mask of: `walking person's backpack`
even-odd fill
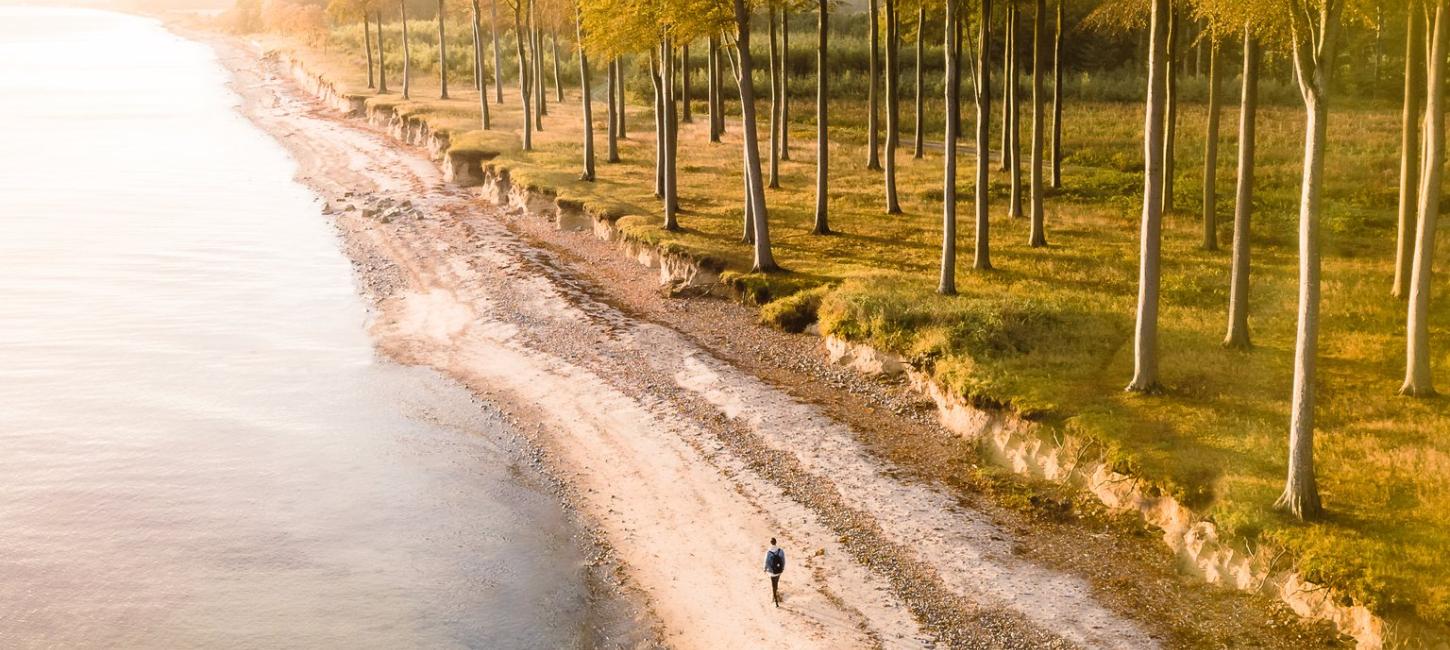
[[[783,549],[775,549],[770,551],[767,564],[771,574],[782,574],[785,567],[785,559]]]

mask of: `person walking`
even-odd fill
[[[785,567],[785,555],[783,549],[778,548],[776,538],[770,538],[770,547],[766,554],[765,561],[765,571],[770,577],[773,602],[777,608],[780,602],[778,587],[779,578]]]

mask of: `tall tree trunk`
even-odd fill
[[[869,0],[869,52],[868,75],[868,113],[867,118],[868,140],[868,151],[867,170],[880,170],[878,131],[879,99],[878,92],[881,82],[879,67],[879,31],[880,19],[879,0]]]
[[[1176,130],[1178,119],[1178,62],[1180,58],[1180,10],[1174,5],[1171,9],[1171,16],[1168,39],[1167,94],[1167,103],[1165,109],[1165,134],[1164,141],[1162,189],[1161,199],[1163,213],[1169,213],[1174,209],[1175,159]]]
[[[497,25],[498,20],[497,13],[497,0],[491,0],[491,15],[490,28],[492,40],[493,68],[495,95],[495,102],[502,105],[504,96],[502,84],[502,64]]]
[[[1032,98],[1033,110],[1030,179],[1030,222],[1029,247],[1046,247],[1044,207],[1044,178],[1045,102],[1044,71],[1043,60],[1047,53],[1046,30],[1046,0],[1035,0],[1033,32],[1033,65],[1032,76],[1033,94]]]
[[[680,56],[682,95],[682,122],[693,123],[692,108],[691,72],[689,46],[687,42],[681,46],[681,58]]]
[[[372,44],[370,19],[368,14],[365,10],[363,13],[363,29],[365,40],[365,47],[368,79],[367,80],[367,88],[371,89],[375,88],[374,75],[374,64]]]
[[[1244,349],[1251,347],[1248,316],[1248,304],[1250,269],[1250,225],[1252,209],[1256,139],[1255,133],[1260,59],[1260,46],[1249,25],[1244,27],[1241,105],[1238,141],[1237,187],[1233,233],[1228,331],[1224,341],[1226,347]]]
[[[1061,170],[1062,154],[1061,150],[1062,132],[1062,89],[1063,83],[1062,52],[1064,25],[1064,5],[1067,0],[1057,0],[1056,7],[1053,52],[1053,103],[1051,159],[1051,178],[1050,187],[1058,190],[1061,186]]]
[[[536,8],[536,1],[531,1],[529,7],[529,23],[530,43],[533,65],[532,80],[531,84],[534,89],[535,111],[535,130],[543,131],[542,117],[548,114],[546,88],[544,73],[544,65],[542,31],[537,23]]]
[[[943,233],[938,290],[939,294],[949,296],[956,294],[955,274],[957,229],[956,224],[956,183],[958,150],[956,139],[959,123],[957,112],[950,109],[960,101],[960,86],[957,70],[959,63],[955,41],[958,6],[957,0],[946,0],[944,22],[944,52],[945,122],[943,161]],[[923,24],[918,24],[918,42]]]
[[[898,20],[895,0],[885,0],[886,18],[886,60],[885,79],[886,101],[886,127],[884,171],[886,214],[898,214],[902,213],[898,200],[896,182],[896,152],[899,142],[899,87],[898,36],[897,32]]]
[[[665,229],[672,231],[680,230],[677,220],[678,203],[677,188],[677,117],[675,105],[676,100],[674,91],[675,63],[673,41],[668,35],[664,40],[661,56],[662,74],[662,100],[664,111],[662,122],[663,127],[665,172],[664,195]]]
[[[621,139],[627,139],[627,114],[625,69],[623,60],[616,58],[614,62],[615,67],[616,85],[618,94],[617,103],[617,116],[618,120],[617,131],[617,137]]]
[[[1425,115],[1425,158],[1423,162],[1414,255],[1409,294],[1407,334],[1407,365],[1405,381],[1399,393],[1410,396],[1434,396],[1429,338],[1430,303],[1437,224],[1441,194],[1441,181],[1445,156],[1445,90],[1447,35],[1450,18],[1446,16],[1447,0],[1438,0],[1436,6]]]
[[[616,86],[619,82],[617,60],[611,60],[607,65],[607,83],[606,87],[607,101],[607,150],[606,163],[612,163],[620,162],[618,150],[618,111]]]
[[[408,32],[406,13],[406,4],[404,0],[399,0],[400,16],[402,27],[403,61],[402,97],[405,99],[410,99],[410,58]]]
[[[1217,249],[1216,181],[1221,104],[1220,92],[1221,68],[1219,61],[1219,44],[1215,38],[1209,42],[1208,81],[1209,87],[1208,110],[1205,139],[1205,148],[1202,211],[1203,239],[1202,245],[1205,250],[1213,251]]]
[[[990,259],[989,191],[990,155],[989,151],[991,102],[990,51],[991,2],[979,2],[978,41],[975,92],[976,118],[976,181],[974,190],[975,232],[974,270],[990,270],[992,266]],[[951,77],[960,89],[959,73]],[[964,21],[957,19],[958,27]],[[958,35],[958,47],[962,38]]]
[[[817,92],[816,113],[817,141],[816,197],[814,222],[812,234],[827,235],[831,233],[828,221],[828,163],[829,147],[827,120],[828,96],[828,76],[827,61],[829,20],[828,15],[829,0],[818,0]]]
[[[1308,11],[1294,16],[1293,51],[1297,78],[1306,109],[1305,142],[1300,217],[1300,265],[1299,300],[1289,443],[1289,460],[1285,489],[1274,506],[1287,511],[1302,520],[1316,518],[1322,511],[1315,475],[1313,452],[1316,395],[1315,390],[1320,299],[1320,205],[1327,140],[1328,100],[1342,0],[1329,0],[1320,10],[1320,24],[1316,31],[1309,23]]]
[[[768,187],[774,189],[779,188],[780,134],[780,100],[779,59],[776,10],[773,6],[767,8],[769,27],[769,49],[770,116],[769,159],[769,176]]]
[[[923,82],[924,37],[926,13],[924,3],[918,7],[916,30],[915,67],[915,84],[913,158],[921,160],[924,156],[924,94]],[[960,119],[959,111],[954,111],[959,123]]]
[[[564,92],[562,87],[560,71],[560,63],[557,32],[550,31],[550,39],[552,55],[552,64],[553,80],[555,88],[555,100],[561,103],[564,101]]]
[[[1415,211],[1417,203],[1417,185],[1420,173],[1421,136],[1419,130],[1422,99],[1425,88],[1425,41],[1418,36],[1424,32],[1423,14],[1411,6],[1406,12],[1408,16],[1406,38],[1404,96],[1403,104],[1400,179],[1395,277],[1391,295],[1402,299],[1408,297],[1415,236]]]
[[[714,109],[717,123],[716,128],[717,134],[722,135],[726,132],[727,124],[725,113],[725,94],[723,86],[724,66],[724,61],[722,57],[722,49],[721,38],[717,35],[714,40],[715,70],[712,83],[716,89]]]
[[[527,32],[524,26],[524,5],[529,0],[516,0],[517,4],[514,7],[514,18],[516,38],[516,53],[519,69],[518,76],[521,100],[523,121],[522,150],[527,151],[532,151],[532,130],[531,109],[530,66],[526,51],[525,36]]]
[[[790,123],[789,110],[789,87],[788,82],[789,60],[789,9],[783,6],[781,16],[781,50],[779,80],[780,78],[780,100],[781,104],[780,113],[780,159],[786,161],[790,160],[789,143],[789,127]]]
[[[739,66],[737,81],[739,87],[742,116],[742,137],[745,154],[745,173],[749,181],[751,220],[754,232],[754,258],[752,272],[773,272],[778,270],[770,245],[767,215],[761,178],[754,91],[752,83],[753,63],[750,47],[750,14],[744,0],[733,0],[734,13],[736,25]]]
[[[375,12],[377,36],[378,72],[378,81],[377,94],[384,94],[388,92],[386,78],[385,50],[383,38],[381,9]]]
[[[665,194],[665,149],[664,94],[662,84],[662,71],[658,60],[663,47],[662,42],[651,55],[649,63],[649,71],[653,92],[653,113],[655,129],[655,188],[654,193],[657,198],[663,198]]]
[[[1009,176],[1009,198],[1008,213],[1011,218],[1025,217],[1022,206],[1022,184],[1020,134],[1020,86],[1019,81],[1021,57],[1020,50],[1017,46],[1016,39],[1019,30],[1020,11],[1014,0],[1010,16],[1010,30],[1013,43],[1010,54],[1011,60],[1008,82],[1010,88],[1008,101],[1010,105],[1006,132],[1008,140],[1007,153],[1007,169]]]
[[[1158,326],[1162,206],[1160,193],[1162,189],[1164,128],[1168,70],[1167,47],[1170,18],[1170,0],[1152,0],[1150,31],[1151,35],[1148,62],[1148,88],[1145,112],[1144,146],[1145,162],[1144,197],[1140,239],[1140,272],[1134,347],[1135,361],[1135,374],[1126,391],[1155,394],[1160,390],[1158,363]]]
[[[590,81],[590,73],[587,55],[584,49],[584,37],[579,5],[575,3],[575,12],[576,41],[579,45],[578,49],[580,70],[583,137],[583,170],[580,180],[595,181],[595,159],[592,114],[592,97]]]
[[[488,86],[485,71],[483,55],[483,40],[481,28],[481,13],[479,0],[471,0],[472,16],[472,24],[474,71],[476,89],[479,93],[479,98],[481,117],[481,128],[485,130],[490,129],[490,111],[487,100],[487,92]]]
[[[1015,43],[1015,24],[1016,0],[1005,0],[1003,35],[1003,80],[1004,90],[1003,97],[1001,143],[1000,152],[1000,171],[1007,172],[1011,163],[1010,150],[1011,144],[1010,127],[1012,123],[1013,99],[1013,86],[1016,80],[1013,67]]]
[[[438,61],[440,85],[440,99],[449,99],[448,88],[445,24],[445,13],[444,0],[437,0],[438,54]]]
[[[708,39],[707,66],[707,101],[709,117],[709,141],[719,143],[721,134],[720,125],[722,117],[719,113],[718,95],[720,91],[719,84],[719,45],[717,35],[711,34]]]

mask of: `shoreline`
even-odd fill
[[[591,233],[584,233],[579,238],[569,234],[558,234],[554,237],[549,237],[550,233],[544,222],[525,217],[518,219],[510,219],[511,225],[517,229],[525,232],[526,236],[535,237],[546,240],[545,245],[550,248],[553,253],[563,256],[565,252],[558,247],[561,238],[569,243],[575,244],[580,243],[580,239],[593,237]],[[607,261],[600,256],[605,254],[597,249],[584,254],[583,263],[592,271],[601,272],[607,277],[614,279],[632,273],[635,277],[633,281],[638,284],[640,276],[645,274],[636,265],[632,268],[617,266],[622,263],[633,264],[630,260],[620,260],[617,252],[610,251],[616,259]],[[899,386],[887,391],[896,390],[896,399],[903,403],[896,405],[907,409],[913,408],[912,403],[916,403],[914,416],[918,419],[926,419],[920,408],[919,399],[913,400],[903,388]],[[718,311],[736,312],[729,317],[735,321],[750,320],[743,317],[744,308],[737,305],[710,305]],[[366,280],[362,283],[366,285],[370,282],[377,282],[381,285],[387,285],[390,281],[382,278],[382,274],[360,273],[360,279]],[[805,343],[804,337],[796,336],[794,342],[789,344],[799,349],[805,347],[813,347],[817,357],[821,356],[819,352],[819,342]],[[390,350],[391,353],[405,357],[413,350]],[[769,333],[768,337],[787,339],[793,335],[781,335],[777,333]],[[715,341],[715,345],[704,345],[705,349],[719,350],[719,343]],[[445,337],[453,335],[445,328],[441,334]],[[481,204],[476,206],[476,210],[488,212]],[[407,280],[394,278],[391,282],[404,282]],[[924,428],[931,428],[930,424],[919,422]],[[760,368],[750,368],[762,375],[769,373],[759,372]],[[652,313],[647,316],[657,318],[660,314]],[[698,337],[699,331],[698,325],[693,333]],[[303,173],[306,173],[307,166],[302,164]],[[685,311],[677,305],[674,309],[680,311]],[[354,255],[354,260],[365,256]],[[671,310],[666,308],[663,313],[667,313]],[[692,328],[686,327],[682,329],[687,331]],[[529,225],[528,221],[537,222]],[[668,318],[660,319],[668,322]],[[577,250],[574,255],[579,256]],[[379,291],[375,287],[372,291]],[[752,326],[759,330],[759,326]],[[413,187],[410,191],[418,189]],[[553,224],[547,224],[550,228]],[[763,332],[761,336],[767,336]],[[836,399],[840,399],[839,393]],[[541,396],[535,396],[536,400]],[[532,417],[540,417],[536,414]],[[608,291],[601,291],[602,294]],[[384,345],[385,349],[389,346]],[[714,301],[718,303],[723,301]],[[423,360],[424,364],[428,362]]]

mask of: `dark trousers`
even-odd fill
[[[780,601],[778,591],[778,587],[779,575],[770,576],[772,593],[773,603],[778,607]]]

